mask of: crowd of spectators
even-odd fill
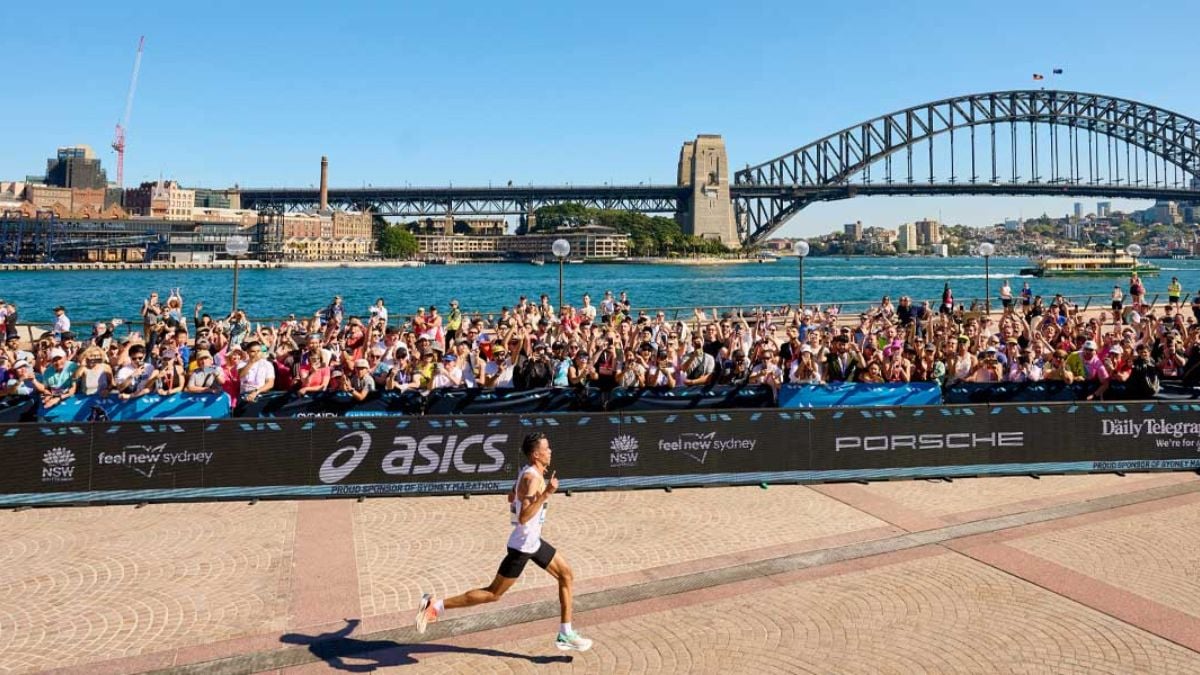
[[[949,283],[937,302],[887,297],[854,317],[837,306],[776,307],[720,313],[699,308],[684,318],[633,309],[628,294],[606,291],[597,304],[586,293],[579,304],[555,308],[545,294],[534,300],[523,296],[496,314],[468,314],[452,299],[444,309],[428,304],[409,314],[395,315],[381,298],[360,314],[349,310],[339,295],[316,312],[267,323],[252,321],[242,310],[214,318],[197,302],[188,317],[180,289],[173,289],[163,301],[156,292],[143,301],[140,326],[123,326],[120,320],[96,323],[84,331],[74,331],[65,308],[57,307],[52,327],[25,350],[17,333],[17,307],[0,300],[0,320],[6,340],[0,352],[0,377],[4,395],[40,395],[46,407],[76,395],[112,396],[129,399],[151,394],[226,392],[233,402],[252,402],[269,391],[287,391],[302,396],[339,391],[361,400],[378,391],[428,391],[447,388],[533,389],[547,387],[645,388],[759,384],[777,389],[785,383],[1010,382],[1056,381],[1089,383],[1089,397],[1102,398],[1113,382],[1147,397],[1155,395],[1161,379],[1180,379],[1192,387],[1200,383],[1200,291],[1189,301],[1174,278],[1165,304],[1149,304],[1142,280],[1133,276],[1126,290],[1114,286],[1110,308],[1089,312],[1058,294],[1048,301],[1025,285],[1015,293],[1007,280],[1001,285],[996,309],[956,304]]]

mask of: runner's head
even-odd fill
[[[531,461],[539,461],[545,465],[549,465],[551,452],[548,438],[545,433],[535,432],[526,436],[522,444],[522,453]]]

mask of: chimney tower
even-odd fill
[[[328,161],[327,156],[321,156],[320,181],[320,187],[319,208],[320,212],[324,212],[328,210],[328,184],[327,180],[328,168]]]

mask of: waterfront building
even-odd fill
[[[917,230],[915,223],[905,223],[899,226],[897,239],[900,253],[915,252],[919,248]]]
[[[1083,216],[1083,206],[1081,202],[1074,202],[1074,217],[1076,221],[1082,220]]]
[[[25,189],[25,198],[36,210],[52,210],[62,215],[70,213],[72,206],[72,192],[70,188],[31,183],[27,183]]]
[[[942,238],[941,225],[937,220],[927,219],[923,219],[915,223],[917,230],[918,245],[923,246],[932,246],[942,243]]]
[[[1112,212],[1111,202],[1107,201],[1097,202],[1097,210],[1096,212],[1097,218],[1106,218],[1111,216]]]
[[[1019,220],[1015,219],[1006,219],[1004,223],[1004,231],[1011,233],[1017,233],[1022,231],[1022,226]]]
[[[1153,208],[1153,217],[1155,222],[1172,225],[1182,223],[1182,215],[1180,212],[1178,203],[1173,201],[1158,201]]]
[[[309,261],[366,258],[374,253],[374,240],[372,230],[372,216],[368,213],[353,213],[337,211],[323,213],[314,212],[279,214],[271,214],[264,217],[267,222],[279,226],[282,246],[282,255],[285,259]]]
[[[107,185],[107,177],[91,147],[86,145],[58,147],[56,157],[47,160],[45,184],[51,186],[65,188],[104,189]]]
[[[854,241],[862,241],[864,233],[864,228],[861,221],[856,221],[855,223],[851,223],[843,225],[844,233],[847,235]]]
[[[515,259],[552,258],[551,245],[557,239],[565,239],[571,244],[571,258],[617,258],[627,256],[629,247],[629,235],[608,228],[597,226],[584,226],[565,231],[539,234],[490,236],[434,235],[416,234],[420,256],[431,258],[511,258]]]
[[[237,188],[227,189],[194,188],[194,207],[198,209],[229,209],[240,210],[240,192]]]
[[[130,188],[125,191],[124,208],[132,215],[160,218],[168,220],[192,220],[195,206],[195,191],[181,187],[176,181],[166,180],[151,182],[143,182],[138,188]]]

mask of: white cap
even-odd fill
[[[1110,348],[1110,354],[1123,354],[1123,349],[1119,345],[1115,345]]]
[[[1088,340],[1083,344],[1083,349],[1089,349],[1096,350],[1097,346],[1096,342],[1092,340]]]
[[[57,348],[52,348],[49,352],[49,358],[52,360],[58,358],[66,358],[66,353],[63,349],[55,347]]]
[[[29,366],[28,362],[22,359],[15,362],[12,367],[13,370]]]

